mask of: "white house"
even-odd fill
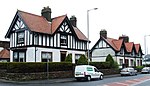
[[[53,18],[51,18],[51,9],[48,7],[44,7],[41,12],[42,16],[36,15],[31,13],[25,12],[18,10],[17,11],[12,22],[6,35],[5,34],[5,38],[9,38],[10,40],[10,61],[13,62],[46,62],[47,60],[53,62],[60,62],[65,60],[65,58],[68,54],[72,54],[72,60],[74,64],[75,62],[75,60],[79,58],[81,54],[85,54],[87,50],[87,41],[88,41],[85,35],[77,28],[76,24],[77,20],[75,16],[72,16],[69,20],[67,16],[68,15],[64,15]]]
[[[119,37],[119,39],[115,39],[107,37],[107,31],[105,30],[101,30],[100,33],[100,38],[92,48],[91,51],[91,58],[93,62],[103,62],[105,61],[108,54],[110,54],[113,58],[120,66],[121,68],[123,65],[128,66],[134,66],[134,65],[138,66],[142,65],[142,54],[143,56],[142,50],[140,44],[134,44],[133,42],[129,42],[129,38],[128,36],[124,36],[124,35]]]

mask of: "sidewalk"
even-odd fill
[[[0,82],[8,83],[12,83],[25,84],[48,84],[59,83],[63,83],[76,81],[75,78],[64,78],[62,79],[51,79],[43,80],[39,80],[25,81],[12,81],[8,80],[0,79]],[[105,74],[104,79],[107,78],[116,77],[121,75],[119,74],[116,74],[112,75],[106,75]]]

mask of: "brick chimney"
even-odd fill
[[[41,12],[41,15],[46,18],[47,21],[51,22],[51,7],[50,9],[48,5],[47,7],[44,7]]]
[[[122,40],[126,43],[127,42],[129,42],[129,37],[125,35],[123,35],[118,38],[120,39],[124,39]]]
[[[70,22],[75,28],[77,25],[77,18],[73,15],[72,17],[71,15]]]
[[[103,38],[107,39],[107,31],[104,29],[103,28],[100,32],[100,37],[105,37]]]

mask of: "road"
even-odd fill
[[[136,76],[125,76],[121,77],[121,76],[110,78],[105,78],[102,80],[93,80],[88,82],[86,81],[82,81],[78,82],[76,81],[61,83],[47,83],[49,82],[45,83],[31,83],[33,82],[27,83],[10,83],[0,82],[0,86],[149,86],[150,82],[149,83],[150,79],[150,74],[139,74]]]

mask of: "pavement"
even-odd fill
[[[24,81],[12,81],[8,80],[0,79],[0,82],[7,83],[11,83],[24,84],[43,84],[47,83],[48,84],[61,83],[72,82],[77,80],[74,78],[63,78],[61,79],[52,79],[42,80],[38,80]],[[106,75],[105,74],[104,79],[106,78],[117,77],[121,75],[119,74],[116,74],[112,75]]]

